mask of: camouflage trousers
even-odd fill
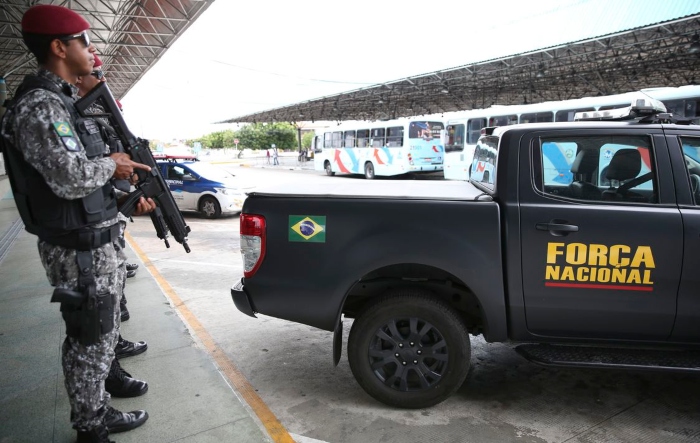
[[[125,247],[125,232],[127,224],[129,218],[124,216],[120,211],[118,214],[118,220],[120,232],[119,237],[120,246],[121,248]],[[122,283],[121,281],[122,289],[119,301],[125,304],[126,302],[124,292],[127,279],[125,265],[126,267],[126,256],[123,252],[121,255],[122,260],[120,261],[119,266],[124,269]]]
[[[101,294],[109,293],[114,304],[114,330],[101,335],[99,341],[95,344],[87,346],[82,344],[76,338],[66,337],[62,347],[62,364],[65,385],[71,408],[71,423],[76,430],[90,430],[102,424],[110,396],[105,390],[104,386],[114,355],[114,350],[119,333],[120,318],[119,311],[119,299],[123,290],[123,282],[126,277],[125,258],[121,245],[109,243],[92,251],[93,259],[93,271],[96,282],[96,293]],[[62,247],[39,241],[38,246],[40,257],[51,286],[75,290],[78,286],[78,273],[75,250]]]

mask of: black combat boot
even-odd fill
[[[116,433],[125,432],[136,428],[142,425],[148,418],[148,413],[144,410],[138,410],[125,413],[108,406],[108,408],[103,420],[104,425],[108,428],[109,433]]]
[[[120,359],[140,354],[146,351],[148,347],[147,343],[145,341],[133,342],[123,339],[121,335],[119,335],[118,343],[115,347],[115,358]]]
[[[114,358],[107,378],[105,381],[105,390],[110,393],[113,397],[124,398],[140,396],[144,394],[148,391],[148,385],[146,382],[132,378],[132,375],[122,369],[117,358]]]
[[[77,443],[116,443],[108,439],[108,434],[109,434],[107,426],[103,425],[88,431],[78,431],[77,439]]]
[[[138,270],[139,265],[134,263],[126,263],[126,267],[127,271],[135,271],[137,268]]]

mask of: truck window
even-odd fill
[[[700,206],[700,138],[685,137],[681,137],[681,141],[686,164],[688,172],[688,176],[692,192],[695,205]]]
[[[575,137],[550,137],[542,138],[534,154],[533,171],[536,187],[542,192],[553,196],[586,201],[636,203],[657,203],[656,180],[651,141],[648,136],[577,136]]]

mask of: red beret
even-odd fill
[[[30,7],[24,14],[21,23],[22,31],[28,33],[50,35],[66,35],[77,34],[90,28],[90,24],[79,14],[65,7],[54,5],[43,4]]]
[[[95,69],[102,66],[103,64],[101,60],[98,56],[97,54],[93,54],[94,56],[94,63],[93,68]]]

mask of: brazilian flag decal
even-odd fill
[[[289,236],[288,238],[290,242],[316,242],[325,243],[326,239],[326,216],[305,216],[289,215]]]

